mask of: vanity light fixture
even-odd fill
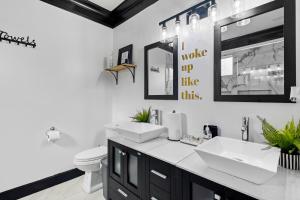
[[[177,35],[180,35],[181,29],[181,25],[180,16],[178,16],[176,17],[175,26],[175,30]]]
[[[180,35],[182,27],[182,21],[180,20],[182,15],[186,16],[186,25],[192,24],[191,25],[194,31],[197,27],[199,20],[205,18],[209,16],[212,17],[212,18],[214,22],[217,18],[217,11],[216,0],[205,0],[193,6],[165,20],[160,22],[159,24],[162,28],[162,36],[163,40],[166,40],[167,35],[168,37],[166,23],[172,20],[175,20],[175,31],[174,29],[175,34]]]
[[[213,22],[216,22],[217,18],[217,4],[212,5],[209,9],[209,15],[212,19]]]
[[[251,23],[251,18],[246,18],[248,19],[244,19],[240,21],[236,22],[236,25],[239,27],[245,26]]]
[[[165,22],[162,26],[162,39],[165,40],[167,39],[167,27]]]

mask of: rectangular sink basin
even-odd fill
[[[147,141],[158,137],[163,133],[165,133],[167,129],[165,127],[157,125],[146,123],[127,122],[123,122],[123,123],[116,124],[116,132],[117,132],[122,136],[137,143],[142,143]]]
[[[262,184],[269,180],[273,176],[277,173],[278,165],[280,154],[280,149],[272,147],[272,148],[267,145],[254,143],[233,139],[221,137],[216,137],[198,146],[195,150],[208,165],[208,166],[212,168],[229,174],[234,176],[251,182],[257,184]]]

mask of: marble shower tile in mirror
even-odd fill
[[[222,77],[221,81],[222,95],[279,95],[284,94],[284,39],[280,38],[275,40],[235,49],[228,50],[222,52],[222,62],[221,73]]]

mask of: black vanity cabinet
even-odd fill
[[[182,171],[182,185],[183,191],[182,189],[183,200],[257,200],[253,198],[235,191],[226,187],[213,182],[203,178],[199,176],[197,176],[188,172]]]
[[[109,140],[109,150],[108,154],[109,158],[109,199],[111,200],[128,199],[132,200],[139,199],[144,199],[143,197],[145,194],[145,156],[141,153],[119,144]]]
[[[108,200],[255,200],[255,199],[238,192],[219,184],[183,170],[173,165],[156,158],[144,154],[115,142],[109,140],[108,145],[109,174],[108,181]]]

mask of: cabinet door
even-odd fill
[[[223,187],[217,184],[197,176],[190,174],[187,173],[183,175],[183,199],[188,200],[225,200]]]
[[[120,183],[122,184],[123,183],[124,171],[124,158],[126,154],[123,149],[122,146],[112,142],[109,142],[109,162],[110,176]]]
[[[124,171],[125,169],[124,177],[124,181],[123,183],[125,187],[138,196],[142,196],[144,192],[145,182],[145,156],[141,153],[131,149],[127,149],[124,164]]]

